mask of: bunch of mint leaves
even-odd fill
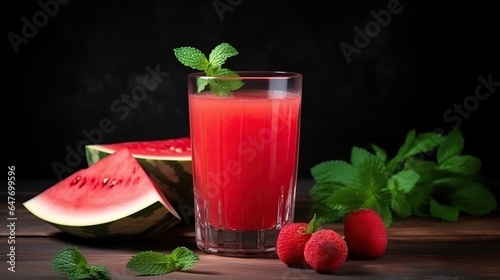
[[[174,54],[179,61],[184,65],[192,68],[196,70],[204,71],[205,75],[211,77],[234,77],[229,79],[217,79],[197,78],[197,92],[203,91],[208,84],[212,93],[219,96],[225,96],[230,95],[231,92],[240,88],[244,83],[240,80],[236,78],[240,76],[235,72],[226,68],[221,68],[227,59],[238,54],[238,51],[228,43],[225,42],[218,45],[212,50],[207,58],[203,52],[196,48],[190,46],[175,48],[174,50]]]
[[[150,251],[145,251],[135,254],[126,264],[127,268],[142,275],[154,276],[167,274],[176,271],[186,271],[195,265],[199,260],[199,256],[192,251],[185,247],[181,246],[176,248],[169,254],[165,254],[160,252]],[[89,279],[100,280],[111,280],[108,269],[104,266],[96,265],[90,265],[80,251],[75,247],[65,247],[56,254],[52,260],[51,266],[54,270],[66,275],[71,280],[85,280]]]
[[[361,208],[369,208],[378,212],[387,227],[391,226],[394,218],[406,218],[411,216],[432,217],[447,221],[457,221],[461,212],[476,216],[485,215],[497,208],[497,202],[494,195],[481,181],[480,171],[482,163],[479,158],[469,155],[462,155],[464,144],[463,134],[455,128],[445,136],[434,132],[418,133],[414,130],[409,131],[403,144],[392,158],[388,158],[388,153],[378,145],[370,144],[370,150],[355,146],[351,149],[350,162],[339,160],[331,160],[320,163],[310,168],[314,183],[310,193],[313,203],[312,211],[323,222],[341,221],[353,210]]]

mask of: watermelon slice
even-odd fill
[[[78,171],[25,202],[23,204],[32,214],[62,230],[71,234],[87,238],[125,238],[149,236],[170,228],[179,223],[180,217],[161,192],[150,179],[132,155],[127,149],[121,149],[112,155],[87,168]]]
[[[189,137],[180,137],[180,138],[160,140],[142,141],[135,141],[104,144],[86,145],[86,151],[87,161],[90,166],[121,149],[125,148],[129,150],[149,176],[155,183],[170,203],[174,206],[175,210],[179,213],[183,222],[187,224],[193,221],[194,213],[194,206],[193,187],[192,170],[191,143]]]

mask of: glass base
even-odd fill
[[[279,233],[279,229],[264,230],[244,231],[224,230],[198,224],[196,225],[196,241],[198,248],[207,253],[225,256],[240,257],[257,257],[276,258],[276,241]]]

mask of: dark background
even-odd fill
[[[369,13],[387,9],[388,1],[233,1],[223,0],[193,1],[73,1],[59,5],[57,9],[27,42],[19,44],[17,54],[9,38],[9,32],[22,36],[23,16],[33,23],[33,16],[42,9],[38,1],[10,1],[3,3],[5,72],[4,91],[4,148],[7,165],[16,165],[17,179],[57,179],[52,164],[56,162],[67,166],[67,151],[88,140],[82,132],[98,129],[100,120],[110,118],[116,128],[110,133],[103,133],[101,143],[174,138],[189,135],[186,87],[186,75],[193,70],[180,64],[173,55],[173,47],[194,46],[206,53],[223,41],[231,44],[241,53],[227,61],[226,66],[233,70],[283,70],[300,72],[304,75],[299,177],[310,178],[310,167],[324,160],[337,159],[348,160],[352,145],[366,147],[370,143],[375,143],[393,154],[402,143],[408,130],[449,132],[454,126],[461,129],[465,138],[465,153],[480,157],[483,161],[483,172],[487,177],[498,178],[498,137],[493,133],[498,129],[499,87],[485,99],[474,104],[473,99],[479,76],[500,82],[499,63],[499,36],[498,11],[493,5],[479,2],[399,1],[403,9],[399,14],[393,14],[388,25],[380,30],[360,52],[351,55],[352,62],[348,63],[339,46],[341,41],[354,46],[355,27],[362,29],[375,18]],[[143,81],[148,66],[169,74],[123,121],[110,107],[111,103]],[[465,115],[451,114],[455,119],[446,119],[443,113],[467,100],[476,107]],[[84,160],[69,168],[73,171],[87,166]],[[53,0],[42,0],[43,3],[58,3]]]

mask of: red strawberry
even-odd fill
[[[304,248],[306,243],[310,238],[312,233],[318,229],[319,225],[314,216],[308,225],[308,223],[291,223],[286,225],[281,229],[277,239],[276,246],[276,251],[279,259],[284,263],[289,266],[302,266],[304,259]]]
[[[304,255],[306,263],[317,272],[322,273],[333,273],[343,264],[347,257],[348,251],[347,245],[342,236],[332,229],[321,229],[312,234],[311,238],[307,242],[305,246]]]
[[[349,253],[357,257],[373,259],[380,257],[385,253],[388,241],[388,233],[383,221],[376,211],[369,209],[360,209],[352,212],[348,215],[344,221],[344,236],[349,249]]]
[[[282,262],[290,266],[296,266],[301,265],[304,259],[303,252],[305,244],[312,234],[307,233],[307,223],[292,223],[284,226],[281,230],[278,237],[277,242],[276,249],[278,257]]]

